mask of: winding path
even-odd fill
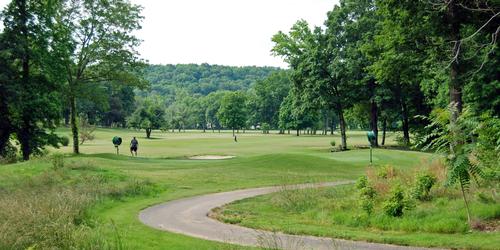
[[[422,248],[410,247],[336,239],[321,237],[293,235],[257,230],[229,224],[225,224],[207,216],[212,209],[225,205],[234,201],[279,191],[281,187],[263,187],[211,194],[198,196],[176,200],[153,206],[141,211],[139,218],[143,223],[157,229],[178,233],[208,240],[250,246],[256,246],[277,249],[275,248],[286,249],[368,249],[372,250],[379,249],[424,249]],[[353,181],[339,181],[335,182],[316,184],[305,184],[289,186],[289,188],[295,188],[299,189],[326,186],[333,186],[351,183]]]

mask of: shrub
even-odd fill
[[[360,190],[366,187],[368,183],[368,180],[366,176],[363,176],[359,177],[356,183],[356,187],[359,191]]]
[[[334,140],[333,139],[330,143],[331,146],[334,147],[336,146],[336,141]]]
[[[412,190],[412,194],[413,198],[423,201],[424,200],[429,200],[430,198],[430,191],[433,186],[436,182],[437,178],[433,176],[428,174],[421,174],[416,176],[416,182]]]
[[[402,185],[396,185],[391,191],[391,192],[390,196],[388,200],[384,202],[383,208],[385,213],[390,216],[395,217],[400,217],[402,216],[405,209],[410,209],[412,205],[410,201],[406,199],[405,194],[401,186]]]
[[[371,186],[369,185],[368,180],[366,176],[359,177],[356,183],[356,187],[359,191],[359,203],[363,211],[365,211],[368,215],[372,214],[374,206],[376,193],[375,189]]]
[[[9,142],[5,145],[4,151],[0,154],[0,164],[4,164],[15,163],[17,160],[17,148]]]
[[[68,146],[70,141],[68,137],[67,136],[64,136],[60,137],[60,139],[61,145],[66,147],[67,146]]]

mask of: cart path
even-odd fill
[[[381,249],[426,249],[424,248],[410,247],[336,239],[321,237],[292,235],[276,232],[271,232],[247,228],[236,225],[226,224],[211,218],[207,216],[213,209],[238,200],[280,191],[283,187],[276,186],[272,187],[255,188],[218,193],[204,195],[171,201],[150,207],[140,212],[139,217],[140,221],[147,225],[157,229],[186,235],[198,238],[209,240],[248,246],[255,246],[276,249],[366,249],[372,250]],[[339,181],[333,182],[314,184],[304,184],[287,186],[287,188],[293,188],[300,189],[333,186],[353,183],[353,181]]]

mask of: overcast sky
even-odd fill
[[[156,64],[201,63],[242,66],[249,65],[287,67],[280,58],[273,57],[270,53],[273,45],[270,38],[280,30],[287,32],[298,19],[304,19],[312,25],[322,25],[326,18],[326,14],[339,0],[130,0],[144,7],[143,13],[145,17],[142,30],[136,34],[144,41],[139,50],[144,59]],[[6,0],[0,0],[1,9],[10,1]]]

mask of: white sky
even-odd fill
[[[297,20],[304,19],[314,26],[322,25],[326,18],[326,14],[339,0],[130,0],[136,4],[144,6],[143,14],[144,18],[143,29],[136,34],[144,41],[139,50],[143,58],[154,64],[201,63],[241,66],[248,65],[287,67],[285,63],[279,58],[274,57],[270,54],[273,44],[270,38],[280,30],[287,32]],[[10,0],[0,0],[0,7],[3,8]]]

